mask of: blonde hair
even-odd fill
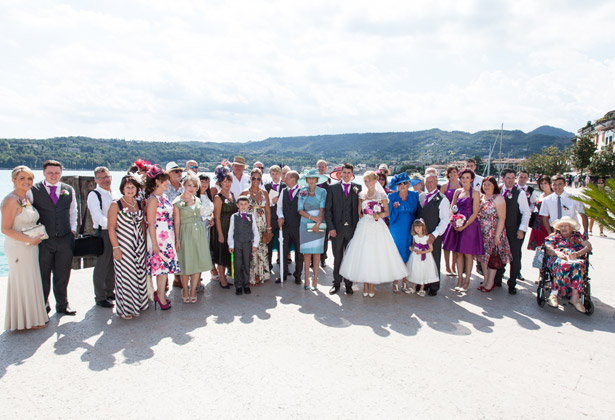
[[[193,186],[197,188],[201,187],[200,186],[200,181],[198,177],[194,174],[189,172],[181,179],[181,185],[184,186],[189,182],[192,182]]]
[[[363,176],[364,181],[365,179],[378,180],[378,175],[373,171],[366,171]]]
[[[35,176],[33,172],[29,167],[22,165],[21,165],[14,168],[11,173],[11,179],[14,181],[17,177],[19,173],[24,172],[28,174],[34,179]]]

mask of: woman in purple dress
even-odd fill
[[[461,187],[459,180],[459,176],[458,167],[454,165],[448,165],[446,172],[446,177],[449,181],[440,187],[440,192],[446,196],[450,204],[452,202],[455,191]],[[444,249],[445,270],[447,276],[453,276],[457,275],[455,269],[456,253],[452,253],[452,259],[450,258],[451,252]]]
[[[484,249],[480,225],[477,219],[480,206],[480,195],[478,191],[473,190],[472,186],[475,175],[473,171],[466,169],[460,173],[462,188],[455,190],[451,207],[451,221],[443,236],[443,249],[459,253],[456,260],[457,266],[458,283],[454,290],[462,292],[467,292],[469,285],[473,262],[473,256],[479,256],[484,254]],[[466,275],[464,280],[463,276],[464,270]]]

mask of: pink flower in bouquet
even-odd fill
[[[365,214],[374,215],[378,214],[382,212],[382,207],[379,203],[378,201],[369,201],[367,204],[364,212]]]
[[[466,221],[466,217],[462,214],[456,214],[452,216],[451,221],[451,222],[455,228],[458,228],[463,227]]]
[[[398,208],[400,205],[401,204],[397,201],[393,203],[393,207],[396,208]]]

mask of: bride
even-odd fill
[[[360,219],[352,239],[349,244],[340,268],[340,273],[343,277],[355,282],[364,282],[363,296],[375,297],[374,285],[393,281],[407,276],[406,266],[401,258],[391,235],[383,219],[388,216],[388,202],[386,193],[378,182],[378,178],[374,171],[369,171],[364,174],[363,180],[366,187],[359,195],[359,215]]]

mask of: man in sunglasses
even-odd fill
[[[191,171],[196,175],[198,175],[198,163],[194,160],[188,160],[186,163],[185,171],[187,174],[190,170]]]

